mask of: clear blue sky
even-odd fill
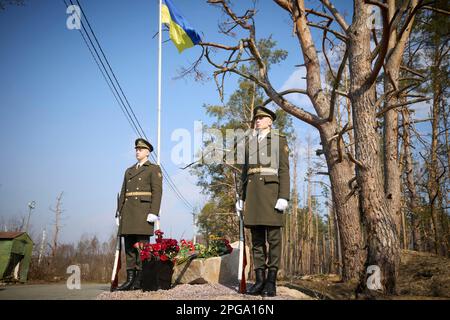
[[[48,208],[54,205],[58,193],[64,191],[63,204],[64,216],[61,240],[65,242],[77,241],[83,233],[96,234],[103,241],[113,232],[116,195],[121,186],[124,170],[135,162],[133,144],[136,137],[97,68],[78,31],[66,29],[67,13],[62,1],[45,0],[41,1],[27,1],[24,7],[9,6],[0,13],[1,46],[0,55],[0,142],[2,153],[0,160],[0,217],[6,219],[28,214],[27,203],[31,200],[38,202],[32,217],[33,233],[38,234],[45,226],[51,233],[54,214]],[[123,1],[83,0],[82,4],[109,60],[149,139],[156,147],[157,61],[157,37],[152,39],[158,28],[158,0]],[[185,128],[193,134],[194,121],[210,122],[204,113],[203,104],[220,104],[214,81],[199,83],[190,78],[179,80],[173,79],[181,67],[186,67],[199,56],[202,48],[194,47],[179,54],[172,42],[166,42],[163,50],[162,162],[185,197],[194,205],[201,206],[205,200],[195,185],[195,178],[178,168],[170,161],[170,150],[177,143],[171,140],[171,133],[178,128]],[[296,71],[294,66],[303,62],[297,40],[292,34],[288,15],[270,0],[259,0],[257,8],[257,34],[259,38],[271,35],[278,41],[278,46],[289,51],[288,59],[271,71],[271,80],[276,89],[302,85],[302,71]],[[208,5],[205,0],[174,0],[174,4],[200,33],[205,41],[235,43],[218,33],[217,24],[224,17],[219,9]],[[192,236],[192,215],[165,184],[161,213],[163,231],[176,238]],[[318,146],[316,131],[297,120],[293,120],[304,149],[306,133],[311,133]],[[236,78],[228,77],[226,89],[228,94],[236,88]],[[250,5],[251,1],[237,1],[236,11],[241,12]],[[307,99],[297,97],[297,101],[308,110]],[[201,68],[207,73],[212,70],[204,63]],[[315,31],[316,38],[320,40],[320,34]],[[304,172],[302,161],[300,172]]]

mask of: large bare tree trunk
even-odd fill
[[[380,138],[377,129],[375,103],[374,71],[376,77],[377,70],[372,71],[370,44],[370,30],[367,22],[370,18],[367,6],[363,0],[354,0],[354,7],[353,22],[349,30],[349,57],[351,85],[349,94],[352,104],[356,159],[358,163],[356,170],[357,182],[360,189],[360,205],[366,222],[368,250],[366,266],[375,265],[379,267],[381,272],[381,283],[386,294],[396,294],[396,281],[398,273],[399,259],[399,241],[395,222],[388,209],[384,191],[382,169],[380,158]],[[365,277],[361,277],[361,286],[365,286]]]
[[[438,196],[440,192],[439,174],[438,172],[439,168],[438,159],[438,135],[439,125],[438,127],[439,119],[439,105],[441,88],[439,81],[432,81],[433,90],[432,123],[432,131],[430,157],[431,157],[428,167],[429,174],[428,179],[428,187],[429,203],[433,227],[434,245],[434,250],[436,254],[440,254],[439,248],[442,241],[441,236],[441,229],[440,222],[438,217],[439,213],[439,209]]]
[[[320,272],[320,261],[319,242],[319,216],[317,212],[316,212],[314,216],[315,216],[315,227],[314,246],[314,269],[316,274],[319,274]]]
[[[384,158],[384,186],[387,199],[388,210],[393,216],[396,223],[398,233],[400,234],[400,214],[399,210],[400,206],[400,178],[398,156],[398,109],[394,109],[387,111],[384,115],[384,127],[383,142],[384,150],[383,154]],[[402,56],[392,56],[394,50],[396,46],[396,30],[392,30],[388,45],[388,50],[387,55],[391,57],[386,64],[384,79],[384,89],[385,93],[392,92],[398,86],[399,68]],[[395,10],[395,0],[388,0],[388,10],[389,20],[392,20]],[[385,108],[398,103],[397,95],[393,95],[385,102]]]
[[[290,238],[292,242],[291,251],[290,253],[291,257],[290,259],[291,263],[291,272],[296,275],[298,267],[297,265],[299,244],[298,237],[298,166],[298,157],[299,157],[297,145],[294,145],[293,162],[293,185],[292,206],[291,223],[290,230],[291,228]]]
[[[351,182],[354,177],[354,167],[347,157],[339,157],[340,152],[339,148],[342,148],[340,139],[331,139],[339,133],[338,124],[334,118],[332,121],[322,125],[319,130],[324,154],[326,159],[332,190],[333,201],[335,205],[340,231],[343,259],[343,271],[342,276],[344,281],[356,278],[362,268],[365,257],[364,255],[361,225],[358,207],[358,200],[356,196],[348,197],[352,192]],[[318,57],[306,19],[304,16],[305,10],[303,1],[299,1],[299,11],[294,13],[296,29],[296,33],[299,39],[307,69],[307,76],[308,94],[315,105],[316,109],[323,112],[319,115],[326,117],[327,113],[323,110],[329,110],[335,106],[330,106],[330,101],[326,99],[321,91],[320,68]]]
[[[340,232],[340,240],[342,251],[343,268],[342,271],[342,279],[346,281],[357,278],[362,269],[365,258],[364,243],[362,235],[361,224],[358,205],[358,198],[354,195],[350,196],[353,192],[353,188],[351,182],[354,178],[355,168],[353,163],[349,160],[347,156],[343,156],[344,161],[338,162],[339,156],[337,139],[333,140],[332,143],[328,142],[330,134],[328,134],[326,129],[323,135],[321,133],[321,139],[328,166],[333,202],[336,211],[337,221]]]
[[[405,160],[406,182],[406,186],[408,190],[409,196],[408,206],[409,208],[411,223],[411,230],[413,249],[419,252],[421,248],[420,225],[420,220],[418,216],[418,199],[416,187],[414,177],[414,165],[411,150],[410,127],[410,116],[409,111],[405,108],[402,109],[403,137],[403,143]]]
[[[336,272],[336,268],[335,261],[336,263],[335,252],[335,242],[334,240],[336,236],[334,230],[335,229],[334,224],[335,224],[334,219],[334,215],[333,211],[334,211],[332,203],[329,203],[328,208],[328,224],[329,246],[329,272],[333,274],[337,273]]]
[[[305,246],[304,250],[305,256],[305,267],[304,269],[307,274],[311,274],[312,272],[311,264],[312,238],[312,218],[313,214],[312,209],[312,195],[311,188],[312,190],[311,173],[311,139],[308,135],[307,159],[307,171],[308,169],[307,178],[307,199],[308,203],[307,208],[308,208],[305,226],[305,242],[304,240]]]
[[[400,204],[401,192],[400,188],[401,184],[401,176],[399,167],[398,154],[399,150],[398,143],[399,139],[398,132],[399,123],[398,122],[398,108],[393,108],[384,113],[384,154],[384,184],[388,208],[389,212],[393,215],[396,223],[398,233],[400,234],[401,218]],[[409,22],[407,28],[401,35],[397,35],[396,29],[391,30],[388,44],[384,78],[384,90],[388,97],[386,101],[385,108],[399,104],[399,99],[397,94],[388,94],[397,91],[400,85],[399,79],[400,69],[406,44],[414,22],[414,17]],[[396,0],[387,0],[389,21],[392,21],[397,10]],[[399,9],[401,12],[405,11],[407,2],[405,0]],[[411,0],[411,8],[417,7],[417,0]]]

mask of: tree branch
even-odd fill
[[[389,24],[387,10],[381,10],[382,14],[383,24],[383,33],[382,38],[380,42],[380,48],[377,60],[373,69],[371,73],[366,81],[365,85],[370,86],[375,82],[378,75],[384,63],[385,58],[387,53],[390,33],[390,26]]]
[[[308,94],[306,90],[300,89],[290,89],[283,91],[277,94],[279,95],[282,96],[289,94],[295,93],[299,94],[303,94],[307,95]],[[263,107],[274,100],[271,98],[267,98],[262,104]]]
[[[322,25],[310,22],[307,22],[307,25],[313,27],[328,31],[329,32],[336,36],[336,37],[344,42],[348,41],[348,37],[343,34]]]
[[[388,10],[388,5],[385,3],[380,2],[375,0],[365,0],[365,3],[368,4],[374,5],[377,6],[382,9]]]
[[[239,49],[239,45],[235,46],[227,46],[222,44],[207,42],[200,42],[199,45],[204,46],[213,47],[226,50],[237,50]]]
[[[344,18],[342,16],[334,6],[329,0],[320,0],[327,8],[332,14],[338,23],[345,32],[346,33],[347,33],[349,26],[346,22]]]
[[[224,0],[208,0],[208,3],[213,4],[221,4],[223,9],[228,16],[232,18],[235,22],[245,29],[249,30],[253,27],[251,25],[246,23],[246,21],[252,18],[254,14],[254,10],[248,10],[244,16],[240,17],[239,17],[235,14]]]
[[[328,122],[329,122],[333,121],[334,115],[335,105],[336,95],[336,91],[339,85],[343,71],[345,68],[347,61],[349,53],[347,48],[346,48],[343,59],[339,67],[337,75],[335,81],[334,79],[333,89],[330,100],[330,112],[328,118]]]
[[[425,78],[425,76],[417,71],[416,71],[412,69],[402,65],[401,67],[400,65],[400,69],[408,72],[418,76],[422,78]]]
[[[379,112],[377,113],[376,117],[380,117],[385,113],[390,110],[393,109],[400,107],[417,103],[425,101],[431,100],[431,98],[418,98],[420,99],[415,99],[402,103],[390,105]]]
[[[290,1],[284,0],[275,0],[276,3],[281,7],[290,13],[292,13],[292,6]]]
[[[349,152],[346,153],[350,160],[351,161],[361,168],[364,169],[365,169],[365,167],[362,162],[359,161],[355,159],[351,153]]]
[[[348,126],[348,123],[345,124],[347,125],[344,125],[343,129],[340,130],[340,132],[328,139],[328,142],[330,142],[335,139],[341,137],[344,133],[348,131],[353,130],[353,126]]]
[[[440,13],[447,15],[450,15],[450,12],[442,9],[436,8],[429,6],[426,5],[421,7],[424,9],[430,10],[435,12]]]
[[[311,9],[305,9],[305,12],[319,16],[327,19],[331,21],[334,21],[333,17],[330,16],[321,12],[316,11]]]

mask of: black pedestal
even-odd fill
[[[173,272],[174,263],[170,261],[151,260],[147,260],[143,262],[142,279],[142,291],[155,291],[160,289],[167,290],[171,288],[171,283]]]

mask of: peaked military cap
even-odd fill
[[[269,117],[274,121],[276,120],[276,114],[272,111],[269,109],[262,106],[258,106],[254,109],[253,116],[253,121],[256,117],[260,116],[264,116]]]
[[[139,138],[135,140],[135,148],[145,148],[152,152],[154,148],[153,147],[149,142],[144,139],[140,138]]]

